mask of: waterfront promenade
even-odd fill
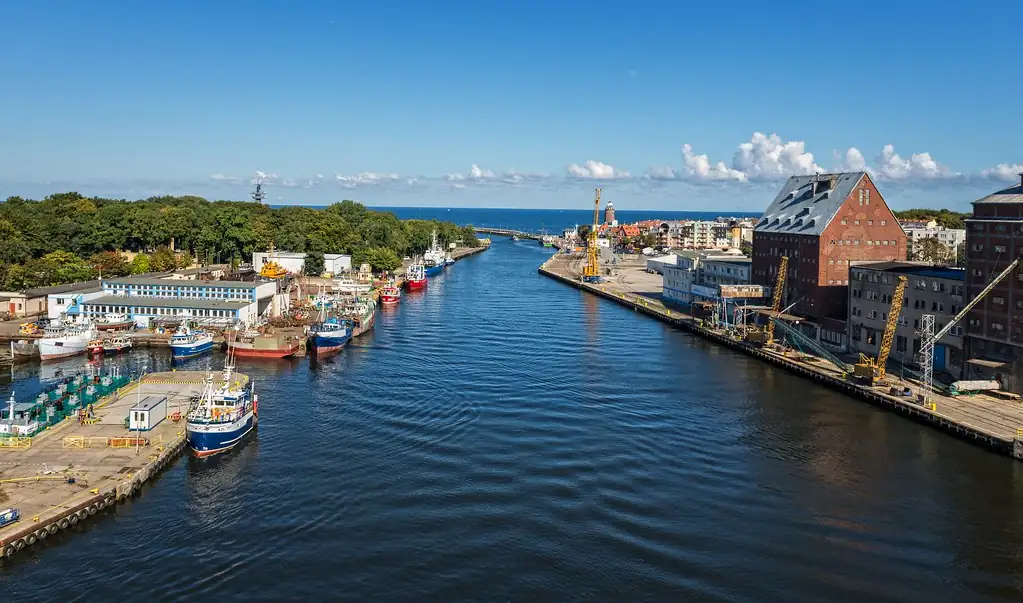
[[[1003,400],[982,394],[951,397],[932,392],[925,403],[917,398],[889,394],[889,386],[870,387],[853,383],[848,376],[823,359],[793,350],[780,348],[769,349],[739,340],[724,330],[713,328],[685,313],[666,307],[660,300],[661,292],[660,275],[651,275],[638,266],[624,266],[598,284],[582,283],[581,278],[585,257],[578,254],[556,254],[539,268],[540,273],[592,294],[598,295],[735,350],[758,358],[859,399],[901,414],[977,443],[993,451],[1023,460],[1023,403]],[[918,382],[889,375],[887,380],[898,389],[908,387],[914,392],[921,390]]]

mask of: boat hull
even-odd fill
[[[228,451],[241,443],[246,436],[254,430],[257,424],[257,416],[250,410],[245,416],[236,421],[230,423],[216,424],[190,423],[186,424],[186,435],[189,448],[196,457],[203,457]]]
[[[88,342],[67,341],[59,342],[46,341],[45,339],[38,342],[40,360],[49,360],[76,356],[85,353],[88,346]]]
[[[352,335],[348,334],[342,336],[322,335],[317,334],[310,337],[310,344],[313,351],[316,355],[321,355],[339,351],[350,341]]]
[[[186,345],[170,345],[173,359],[181,359],[188,358],[200,355],[208,351],[212,350],[213,346],[212,340],[199,343]]]
[[[354,327],[353,332],[353,337],[359,336],[371,330],[374,324],[375,320],[375,312],[372,312],[365,320],[365,322],[361,322]]]
[[[407,289],[412,290],[417,290],[425,288],[427,283],[426,278],[421,280],[409,280],[405,281],[405,285]]]
[[[132,346],[128,346],[116,347],[110,347],[105,346],[101,349],[104,354],[113,355],[118,354],[130,350]]]
[[[285,358],[294,355],[299,349],[299,345],[297,344],[284,348],[257,348],[240,345],[229,345],[229,349],[236,357],[257,358]]]
[[[124,321],[115,323],[97,323],[96,328],[101,331],[114,330],[122,330],[127,329],[134,326],[135,322],[131,320]]]
[[[443,271],[444,264],[440,264],[435,266],[425,266],[425,272],[427,276],[435,276],[439,274]]]

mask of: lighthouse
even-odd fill
[[[606,205],[605,210],[604,223],[613,226],[617,226],[617,222],[615,216],[615,209],[612,202],[609,201]]]

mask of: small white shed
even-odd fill
[[[146,396],[129,409],[128,424],[129,431],[148,431],[154,428],[167,417],[167,396]]]

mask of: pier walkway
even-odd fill
[[[154,476],[185,449],[184,419],[191,395],[200,393],[206,373],[197,371],[174,371],[148,374],[140,385],[134,382],[94,404],[96,419],[84,424],[71,417],[32,438],[0,438],[0,509],[15,508],[21,513],[21,520],[0,529],[0,559],[11,556],[137,494],[144,483]],[[124,427],[128,412],[138,399],[147,396],[167,396],[167,417],[150,431],[130,432]],[[247,375],[235,373],[234,377],[243,387],[248,381]]]
[[[666,307],[660,300],[661,290],[660,275],[648,275],[638,267],[628,267],[598,284],[582,283],[581,276],[585,258],[578,255],[556,254],[539,268],[540,273],[587,292],[600,296],[737,351],[763,360],[856,398],[909,417],[1008,456],[1023,460],[1023,404],[982,395],[974,395],[953,397],[932,393],[925,404],[917,399],[889,394],[889,387],[871,387],[857,384],[825,360],[792,350],[778,348],[769,349],[737,339],[726,331],[709,327],[686,313]],[[915,392],[920,388],[918,383],[888,375],[889,382],[898,388],[909,387]]]

